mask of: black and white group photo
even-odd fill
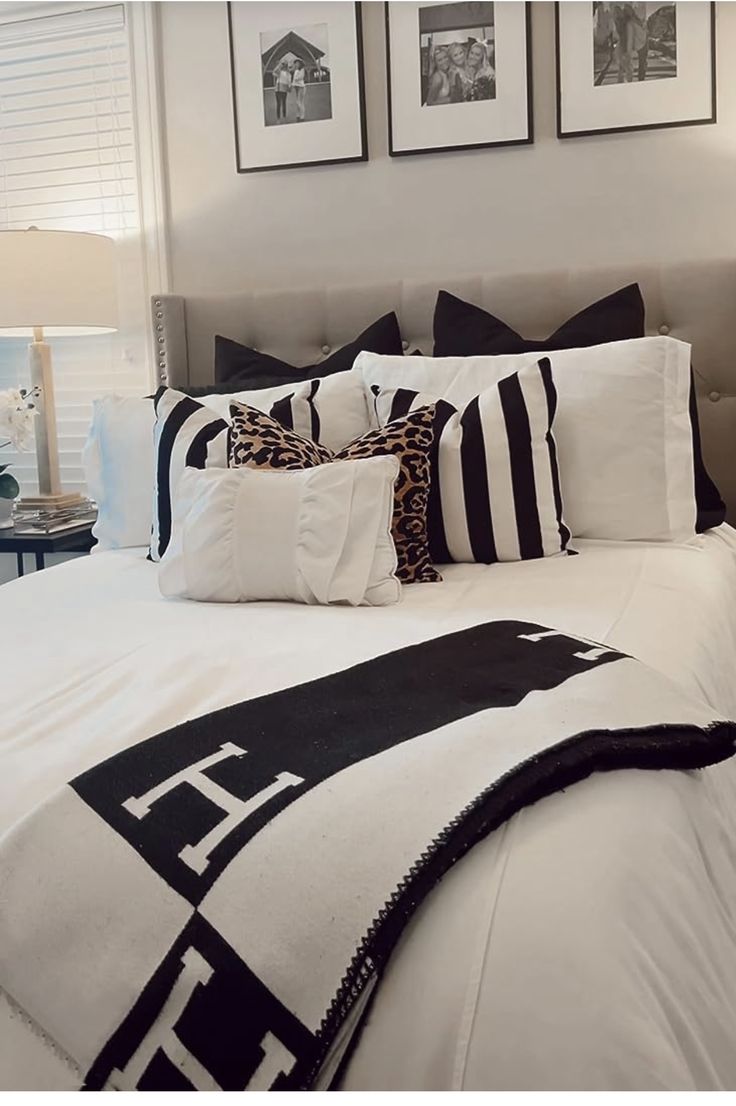
[[[677,77],[677,32],[676,5],[672,3],[650,2],[623,3],[593,2],[594,86],[598,86],[655,80]]]
[[[332,119],[331,83],[328,55],[328,27],[326,22],[284,30],[261,32],[260,39],[263,87],[264,124],[268,126]]]
[[[494,2],[459,2],[419,6],[420,71],[421,75],[421,102],[423,106],[434,106],[496,99]]]

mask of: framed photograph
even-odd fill
[[[237,171],[241,173],[368,160],[367,149],[361,15],[361,4],[342,2],[303,2],[239,2],[227,3]]]
[[[698,0],[681,3],[648,2],[622,3],[592,1],[556,3],[557,133],[560,138],[595,134],[716,123],[715,4]]]
[[[524,144],[533,142],[532,115],[530,4],[512,0],[501,2],[401,2],[385,3],[389,129],[389,154],[396,156]]]

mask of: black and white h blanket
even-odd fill
[[[623,768],[699,768],[733,755],[736,727],[686,697],[664,677],[618,652],[532,624],[498,620],[386,654],[308,683],[221,710],[136,744],[79,776],[7,835],[0,848],[0,988],[79,1070],[79,1085],[89,1089],[213,1090],[294,1089],[330,1086],[359,1028],[369,997],[408,919],[439,879],[479,840],[523,807],[596,771]]]

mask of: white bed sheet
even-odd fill
[[[645,1089],[736,1088],[736,767],[731,763],[698,773],[617,772],[591,778],[518,814],[457,865],[418,911],[393,957],[345,1077],[348,1089]],[[158,595],[156,569],[139,550],[99,554],[8,584],[0,591],[0,622],[3,634],[3,690],[0,694],[0,834],[65,781],[119,749],[194,716],[486,619],[521,617],[612,645],[657,668],[724,716],[736,716],[736,534],[726,525],[683,546],[579,542],[580,556],[492,566],[448,566],[443,584],[405,587],[400,605],[380,609],[311,608],[275,603],[223,606],[164,600]],[[71,1086],[74,1077],[65,1063],[0,995],[0,1090]]]

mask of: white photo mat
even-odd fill
[[[713,5],[705,0],[692,0],[676,3],[676,75],[665,79],[614,83],[598,86],[594,84],[593,3],[564,0],[557,4],[558,136],[563,137],[594,132],[682,125],[715,121],[715,106],[713,36]]]
[[[236,2],[228,4],[234,116],[238,172],[248,172],[262,169],[294,167],[330,162],[367,159],[360,6],[351,2]],[[267,125],[264,116],[262,36],[308,27],[327,27],[331,118],[309,119],[302,125]],[[311,93],[307,86],[307,103]]]
[[[402,0],[386,4],[386,20],[391,148],[392,155],[414,152],[532,142],[531,97],[529,63],[530,49],[527,5],[519,0],[507,0],[494,3],[496,94],[494,99],[467,103],[452,103],[429,107],[421,102],[421,75],[419,9],[443,4],[406,2]]]

